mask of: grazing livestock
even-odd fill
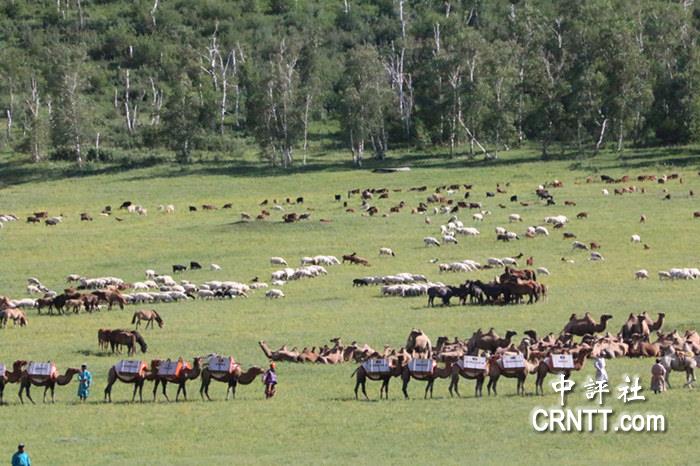
[[[179,264],[176,264],[172,266],[172,269],[173,273],[182,272],[187,270],[187,266]]]
[[[83,221],[93,221],[93,218],[87,213],[81,213],[80,216],[80,220]]]
[[[395,256],[395,255],[394,251],[391,248],[383,247],[379,249],[379,255],[382,256]]]
[[[202,267],[199,263],[195,261],[191,261],[190,264],[190,270],[201,270],[202,268]]]
[[[640,235],[634,234],[630,237],[630,241],[633,243],[640,243],[641,241]]]
[[[645,269],[640,269],[635,272],[635,278],[638,279],[647,279],[649,278],[649,274],[647,270]]]
[[[161,212],[168,214],[174,213],[175,212],[175,208],[174,205],[170,204],[166,205],[159,205],[158,210]]]
[[[432,237],[424,237],[423,240],[426,247],[433,246],[435,246],[440,247],[440,243],[436,238]]]
[[[272,299],[276,299],[285,297],[285,295],[281,290],[277,289],[271,289],[266,292],[265,296],[268,298]]]
[[[452,235],[448,234],[446,234],[442,236],[443,245],[444,244],[450,244],[450,243],[454,244],[458,244],[458,240]]]
[[[273,265],[288,265],[287,261],[284,258],[275,256],[270,258],[270,264]]]
[[[520,215],[515,213],[509,215],[509,221],[510,223],[517,222],[521,222],[523,221]]]
[[[572,248],[573,250],[577,249],[584,250],[588,250],[589,248],[587,245],[579,241],[574,241],[572,244]]]
[[[221,270],[221,266],[217,265],[219,264],[212,263],[211,265],[210,263],[210,270],[215,271],[219,271]]]
[[[591,252],[589,259],[589,260],[594,261],[603,261],[605,260],[603,256],[599,253],[594,251],[595,252]]]
[[[549,276],[550,274],[549,270],[547,268],[543,267],[538,267],[537,269],[537,273],[544,275],[545,275]]]

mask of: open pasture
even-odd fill
[[[14,213],[20,218],[0,229],[0,294],[16,298],[26,297],[26,277],[35,276],[52,289],[61,290],[69,272],[87,276],[117,276],[131,282],[143,279],[146,268],[170,274],[172,265],[198,261],[204,268],[175,275],[197,283],[212,279],[248,282],[254,277],[270,283],[271,256],[282,256],[295,268],[301,256],[357,254],[368,259],[370,267],[346,264],[327,267],[327,276],[286,283],[282,299],[270,300],[258,289],[247,298],[183,301],[64,316],[38,316],[30,309],[28,327],[0,329],[0,361],[9,364],[16,359],[55,361],[60,372],[86,361],[96,381],[87,404],[77,405],[76,384],[58,388],[56,405],[19,405],[15,385],[7,386],[2,414],[8,427],[0,442],[0,451],[10,452],[21,439],[37,463],[64,464],[88,454],[94,464],[228,464],[232,462],[337,463],[461,462],[476,460],[490,464],[516,461],[573,464],[595,461],[635,464],[650,462],[649,450],[669,464],[694,463],[699,393],[680,388],[682,375],[673,373],[674,389],[658,397],[646,390],[647,403],[626,406],[609,397],[606,406],[617,410],[651,411],[666,414],[666,434],[536,434],[530,425],[529,412],[535,407],[558,404],[547,378],[544,397],[534,397],[534,376],[527,377],[525,397],[515,396],[515,381],[501,378],[498,397],[473,398],[473,382],[461,380],[462,399],[448,397],[447,380],[436,380],[434,400],[423,400],[423,382],[410,382],[410,401],[402,400],[399,379],[391,381],[388,401],[378,402],[379,383],[368,383],[371,402],[354,401],[353,363],[330,366],[278,363],[279,389],[276,398],[265,402],[261,382],[238,387],[236,400],[224,402],[225,384],[213,383],[210,392],[215,402],[200,401],[198,379],[188,384],[189,402],[150,402],[151,383],[143,390],[147,403],[130,405],[131,387],[117,383],[111,406],[101,402],[109,368],[121,358],[97,349],[98,328],[131,328],[131,313],[140,307],[157,309],[166,322],[164,327],[141,331],[150,347],[142,359],[192,357],[214,352],[235,357],[245,368],[268,363],[257,344],[264,339],[272,346],[320,346],[335,336],[379,349],[385,344],[400,347],[413,326],[424,330],[435,342],[438,336],[467,338],[478,328],[517,331],[516,343],[526,329],[559,333],[572,313],[613,314],[608,328],[616,334],[630,312],[666,312],[665,330],[700,328],[697,312],[698,281],[657,279],[656,271],[697,266],[700,219],[693,218],[700,189],[697,167],[647,166],[626,168],[605,157],[584,169],[570,170],[568,162],[524,163],[531,154],[514,154],[507,164],[422,165],[406,173],[376,174],[365,171],[319,171],[281,176],[233,176],[173,170],[163,167],[53,181],[9,185],[0,192],[0,213]],[[534,257],[534,267],[546,267],[552,275],[537,277],[549,287],[548,299],[532,305],[426,307],[427,298],[380,297],[380,286],[352,287],[353,278],[409,272],[454,285],[472,278],[491,280],[500,269],[461,273],[439,273],[438,263],[469,259],[484,263],[488,257],[513,257]],[[477,223],[467,208],[455,214],[466,225],[480,229],[479,237],[458,236],[459,243],[426,248],[422,238],[439,235],[450,214],[417,215],[409,212],[438,185],[472,183],[470,202],[481,202],[490,213]],[[648,387],[651,359],[622,359],[608,361],[611,386],[619,384],[624,373],[640,375],[643,386]],[[287,206],[262,221],[240,222],[240,212],[258,215],[261,201],[304,196],[304,206]],[[389,187],[390,198],[370,201],[380,212],[372,217],[360,215],[360,196],[345,199],[349,189]],[[525,238],[526,227],[544,224],[543,217],[562,214],[571,221],[564,229],[549,228],[549,237]],[[572,250],[572,239],[562,240],[563,231],[575,233],[578,241],[600,243],[604,261],[589,261],[589,252]],[[105,205],[116,207],[126,199],[147,207],[148,216],[119,212],[105,218],[98,213]],[[24,223],[26,215],[43,210],[66,218],[54,227]],[[589,407],[580,385],[593,371],[591,363],[573,377],[580,389],[569,397],[571,407]],[[535,197],[536,185],[560,179],[564,187],[550,188],[557,205],[546,206]],[[637,182],[636,175],[679,173],[684,182]],[[281,222],[282,213],[311,211],[310,220],[289,224]],[[517,232],[521,239],[507,242],[496,241],[497,225]],[[600,173],[618,178],[627,173],[633,178],[625,184],[605,185],[600,182]],[[613,188],[632,185],[647,191],[614,196]],[[188,205],[214,204],[219,210],[188,212]],[[407,205],[400,213],[382,216],[403,199]],[[634,271],[647,268],[649,280],[635,280]],[[174,214],[159,213],[159,204],[176,206]],[[508,192],[487,198],[498,182]],[[380,247],[391,247],[397,256],[379,256]],[[79,222],[80,212],[92,213],[93,222]],[[358,212],[347,214],[335,194]],[[524,221],[510,224],[508,215],[518,213]],[[409,187],[426,185],[428,192],[408,192]],[[464,199],[464,188],[447,198]],[[529,207],[508,200],[514,194]],[[220,271],[208,270],[210,262],[222,266]],[[582,210],[588,212],[588,219],[575,219]],[[640,244],[629,241],[632,234],[640,235]],[[41,390],[33,388],[34,399],[41,400]]]

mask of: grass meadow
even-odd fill
[[[186,168],[161,166],[123,171],[98,170],[81,176],[51,179],[49,166],[46,181],[23,179],[17,166],[2,182],[0,210],[23,217],[39,209],[66,216],[65,222],[53,228],[16,221],[0,231],[0,294],[23,298],[27,277],[36,276],[53,289],[63,289],[67,273],[140,280],[148,267],[168,274],[172,263],[219,263],[223,271],[188,271],[180,277],[199,283],[212,278],[248,281],[256,275],[269,282],[269,256],[284,256],[293,266],[304,255],[357,253],[370,259],[371,268],[345,265],[330,267],[328,276],[284,285],[285,299],[269,301],[260,290],[247,299],[153,304],[165,319],[166,327],[143,332],[150,348],[144,359],[217,354],[233,355],[244,367],[267,364],[257,342],[264,338],[271,346],[318,346],[337,336],[380,348],[385,344],[402,346],[411,327],[421,328],[435,340],[441,335],[468,338],[477,328],[518,331],[534,328],[541,334],[560,331],[571,313],[613,314],[610,329],[616,333],[630,312],[667,312],[665,330],[700,328],[698,282],[658,281],[657,270],[698,266],[700,222],[691,215],[700,205],[689,189],[700,195],[700,178],[691,148],[650,153],[632,152],[624,156],[602,155],[592,160],[535,161],[533,153],[515,152],[490,163],[415,157],[410,173],[379,174],[330,165],[286,174],[242,173],[234,167],[213,162]],[[0,361],[9,364],[16,359],[54,360],[61,371],[86,361],[96,380],[88,404],[77,404],[77,383],[58,388],[56,405],[41,404],[41,389],[32,389],[37,405],[19,405],[15,384],[4,390],[8,405],[0,408],[6,434],[0,436],[0,457],[9,458],[18,442],[25,442],[35,464],[89,464],[374,463],[539,463],[696,464],[697,418],[700,413],[700,392],[678,388],[683,375],[673,374],[674,389],[658,397],[646,390],[647,402],[623,405],[611,394],[605,406],[617,411],[656,412],[666,415],[666,433],[535,433],[529,421],[533,407],[557,405],[558,399],[546,381],[544,397],[534,397],[534,376],[527,379],[525,397],[515,396],[515,380],[501,378],[498,397],[473,398],[473,382],[461,380],[462,399],[449,398],[447,380],[436,380],[434,400],[423,400],[423,382],[409,384],[410,400],[402,399],[399,379],[392,380],[389,401],[377,401],[379,385],[369,383],[370,402],[354,401],[353,363],[336,366],[278,364],[279,390],[274,400],[265,401],[261,382],[239,387],[236,400],[224,402],[225,384],[212,384],[213,403],[200,401],[198,380],[188,384],[188,402],[151,402],[149,383],[144,390],[149,402],[130,404],[131,386],[116,384],[111,405],[101,402],[108,370],[120,357],[98,351],[96,329],[129,327],[134,306],[121,311],[51,317],[29,312],[29,327],[0,329]],[[378,287],[352,288],[353,277],[413,271],[452,284],[471,278],[492,279],[496,271],[441,276],[431,258],[443,261],[511,256],[522,252],[550,270],[548,300],[534,305],[426,307],[426,298],[380,298]],[[476,226],[466,210],[458,218],[482,230],[479,238],[460,237],[460,245],[426,249],[421,238],[437,235],[448,215],[431,215],[432,226],[409,210],[428,194],[406,191],[410,186],[434,186],[453,183],[473,183],[473,198],[493,213]],[[601,242],[605,262],[591,262],[555,229],[549,237],[503,243],[495,241],[494,227],[507,226],[509,213],[521,213],[524,223],[513,226],[521,234],[527,226],[541,224],[545,215],[565,214],[579,240]],[[403,199],[409,206],[397,215],[369,217],[347,213],[332,197],[356,187],[403,188],[386,199],[373,202],[383,213]],[[684,184],[633,183],[647,188],[645,193],[603,197],[601,182],[585,183],[587,175],[655,174],[681,172]],[[268,221],[239,223],[240,211],[258,214],[260,200],[302,196],[313,211],[310,222],[283,224],[277,211]],[[652,360],[620,359],[607,364],[613,390],[625,374],[639,375],[647,388]],[[97,215],[104,205],[118,206],[126,198],[150,209],[146,218],[122,213],[123,222]],[[557,178],[565,187],[552,190],[559,205],[547,207],[536,202],[535,186]],[[585,378],[594,372],[590,363],[573,377],[579,389],[569,397],[569,407],[593,407],[580,389]],[[232,210],[189,213],[187,205],[234,203]],[[485,193],[508,181],[508,194],[486,199]],[[646,267],[652,276],[648,281],[634,280],[634,270]],[[175,204],[173,216],[157,213],[158,204]],[[507,200],[512,193],[534,204],[526,208]],[[377,257],[381,246],[394,248],[396,258]],[[80,223],[77,216],[84,210],[94,215],[94,223]],[[636,232],[651,250],[628,240]],[[589,211],[589,220],[575,220],[579,211]],[[670,201],[662,201],[664,187],[673,195]],[[574,200],[578,206],[563,206],[563,200]],[[560,261],[562,256],[576,260],[573,264]],[[348,203],[358,208],[357,196]]]

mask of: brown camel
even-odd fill
[[[503,365],[503,356],[492,356],[489,367],[489,381],[487,385],[488,394],[490,395],[492,389],[495,397],[497,394],[497,384],[500,377],[516,378],[517,382],[516,393],[523,396],[525,392],[524,385],[525,381],[528,374],[533,374],[536,372],[540,362],[540,358],[528,358],[524,355],[524,367],[512,368],[505,368]]]
[[[259,345],[267,358],[273,361],[299,362],[299,353],[296,351],[291,351],[286,348],[286,345],[276,351],[271,351],[267,345],[265,341],[260,341]]]
[[[23,392],[32,404],[35,404],[30,394],[30,388],[32,385],[44,387],[44,391],[43,402],[46,402],[46,394],[50,389],[51,395],[51,402],[55,403],[55,389],[56,385],[64,386],[70,383],[74,375],[80,373],[80,370],[75,368],[68,368],[63,376],[58,374],[53,363],[47,363],[52,370],[44,375],[40,375],[36,373],[30,373],[35,366],[30,362],[26,369],[22,371],[20,379],[20,387],[18,395],[22,404],[24,403]]]
[[[627,351],[627,356],[632,357],[657,357],[661,355],[661,345],[658,343],[650,343],[648,340],[648,336],[643,336],[635,333],[630,339],[628,353]]]
[[[648,315],[646,311],[641,314],[637,315],[631,313],[622,328],[620,334],[625,341],[631,340],[634,335],[638,334],[648,338],[650,332],[657,331],[662,327],[665,319],[665,313],[659,313],[655,322]]]
[[[250,367],[245,373],[239,364],[235,364],[231,370],[224,372],[214,371],[210,371],[208,367],[203,368],[201,374],[201,381],[200,394],[203,400],[206,395],[207,400],[211,401],[209,394],[209,387],[212,380],[223,382],[228,384],[226,398],[228,401],[230,393],[235,400],[236,385],[239,384],[248,385],[254,381],[256,377],[264,373],[264,370],[259,367],[255,366]]]
[[[155,375],[155,381],[153,391],[153,399],[156,400],[157,389],[159,384],[162,384],[162,392],[167,401],[170,401],[167,395],[167,383],[173,383],[178,385],[178,389],[176,395],[176,401],[179,401],[179,394],[183,394],[185,401],[187,400],[186,385],[187,381],[197,379],[201,373],[201,362],[202,358],[194,358],[193,362],[191,365],[181,358],[176,361],[172,362],[170,360],[161,362],[158,371]],[[175,368],[174,372],[171,368]]]
[[[481,397],[485,376],[488,375],[490,358],[487,357],[485,369],[476,369],[465,367],[459,363],[453,365],[452,368],[451,381],[448,389],[451,397],[455,392],[459,398],[460,396],[458,385],[459,385],[460,377],[462,377],[468,380],[476,380],[475,393],[475,397]]]
[[[577,319],[575,314],[572,315],[569,321],[563,329],[562,333],[569,333],[578,336],[583,336],[587,334],[593,334],[605,331],[607,321],[612,319],[612,315],[605,314],[600,316],[600,323],[596,323],[591,317],[589,313],[587,313],[582,319]]]
[[[499,337],[491,327],[488,332],[484,333],[479,329],[474,333],[467,343],[468,353],[475,356],[478,350],[482,350],[487,351],[492,354],[496,352],[500,348],[504,348],[510,345],[513,336],[517,335],[517,332],[511,330],[507,330],[505,338]]]
[[[563,374],[566,380],[570,378],[571,371],[579,371],[584,367],[587,357],[591,354],[592,349],[588,347],[581,347],[574,356],[572,351],[571,353],[574,357],[573,360],[573,368],[554,368],[551,354],[541,361],[537,369],[536,388],[535,394],[539,394],[544,395],[543,388],[543,383],[547,375],[551,373],[556,375]]]
[[[23,370],[27,363],[27,361],[22,360],[18,360],[13,363],[12,370],[8,371],[6,367],[0,364],[0,406],[4,403],[3,399],[3,395],[5,386],[9,383],[16,383],[20,380]]]
[[[452,374],[452,363],[446,363],[444,367],[437,367],[437,366],[434,360],[432,371],[428,372],[416,372],[412,371],[409,365],[404,366],[401,375],[403,384],[402,385],[402,389],[405,399],[409,399],[407,388],[412,377],[418,380],[427,382],[424,395],[424,399],[427,399],[429,392],[432,399],[434,381],[438,378],[449,378]]]
[[[155,380],[160,362],[160,360],[153,360],[150,370],[145,362],[141,361],[121,361],[116,365],[111,367],[108,374],[108,382],[104,391],[105,395],[104,400],[111,403],[111,391],[113,386],[118,380],[124,383],[135,385],[131,401],[134,402],[137,390],[139,394],[140,402],[143,402],[142,391],[144,384],[146,380]]]
[[[365,399],[369,400],[366,390],[366,384],[367,380],[378,381],[382,382],[380,389],[380,400],[383,396],[388,400],[388,388],[391,378],[401,376],[403,371],[405,358],[403,354],[398,357],[391,358],[386,360],[389,367],[389,372],[368,372],[366,363],[361,364],[351,375],[356,377],[356,384],[354,390],[356,399],[358,399],[358,388],[362,387],[362,392]]]
[[[315,351],[315,347],[314,347],[310,350],[306,346],[299,355],[298,360],[300,362],[311,362],[313,363],[317,361],[319,357],[319,354]]]
[[[414,328],[409,334],[405,348],[414,358],[419,357],[430,359],[432,356],[432,345],[430,339],[422,330]]]

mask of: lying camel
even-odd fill
[[[478,350],[483,350],[493,354],[500,348],[504,348],[510,345],[513,336],[517,335],[517,332],[511,330],[507,330],[505,338],[498,337],[493,328],[490,328],[488,332],[484,333],[479,329],[475,332],[467,343],[468,351],[472,355],[476,354]]]
[[[600,323],[596,323],[589,313],[586,313],[584,317],[579,320],[573,313],[569,321],[565,326],[562,333],[569,333],[573,335],[580,336],[588,334],[593,334],[605,331],[607,321],[612,319],[612,315],[605,314],[600,316]]]
[[[286,345],[276,351],[271,351],[267,345],[265,341],[260,341],[259,344],[266,357],[273,361],[299,362],[299,353],[296,351],[291,350],[291,351],[286,348]]]

